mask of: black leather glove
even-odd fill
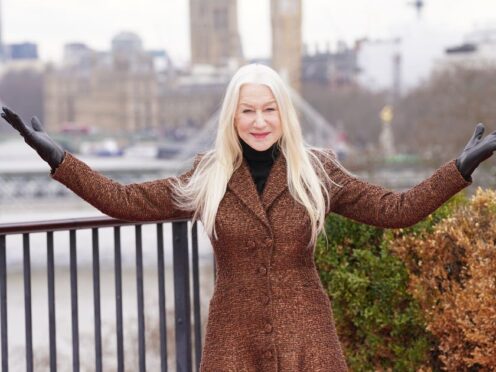
[[[3,112],[0,115],[14,128],[20,133],[26,143],[34,149],[36,150],[40,157],[48,163],[54,171],[62,161],[64,157],[64,149],[54,141],[45,133],[39,120],[35,116],[31,120],[32,127],[25,124],[17,114],[6,107],[2,107]]]
[[[479,164],[491,156],[496,148],[496,131],[492,132],[483,139],[481,139],[485,129],[484,124],[480,123],[476,126],[474,133],[461,154],[456,160],[456,164],[463,177],[468,181],[472,181],[471,176],[472,172],[476,169]]]

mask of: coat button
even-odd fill
[[[264,327],[265,334],[266,333],[268,333],[272,332],[273,328],[271,324],[270,323],[266,323]]]
[[[273,354],[271,350],[266,350],[264,354],[265,358],[270,359],[272,358]]]
[[[272,246],[273,240],[270,238],[266,238],[264,244],[266,248],[270,248]]]
[[[268,295],[262,295],[261,298],[262,305],[263,304],[267,305],[269,303],[270,299]]]
[[[266,275],[267,272],[267,268],[263,265],[261,265],[258,270],[258,272],[262,275]]]

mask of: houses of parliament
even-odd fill
[[[94,127],[99,133],[111,135],[130,133],[150,132],[166,135],[171,131],[195,132],[206,122],[219,107],[225,87],[231,75],[242,64],[252,62],[244,57],[238,22],[238,5],[236,0],[189,0],[190,55],[192,63],[186,68],[178,68],[164,50],[155,51],[145,50],[140,36],[130,32],[122,32],[114,36],[108,51],[96,51],[84,44],[76,42],[64,45],[63,63],[44,67],[42,79],[42,119],[49,131],[56,132],[70,130],[72,126]],[[302,79],[313,79],[320,74],[319,79],[329,79],[328,67],[311,66],[307,69],[303,64],[329,65],[331,61],[320,56],[309,61],[302,49],[302,0],[270,0],[270,13],[272,48],[271,58],[261,61],[272,66],[286,79],[295,90],[299,91]],[[349,69],[345,74],[353,75],[353,55],[349,55]]]

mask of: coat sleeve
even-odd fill
[[[330,207],[327,212],[333,212],[362,223],[385,228],[398,228],[411,226],[422,220],[437,209],[452,196],[473,182],[465,180],[457,168],[454,160],[449,161],[436,170],[431,176],[408,190],[401,192],[392,191],[378,185],[371,184],[348,173],[337,160],[333,152],[329,151],[329,156],[325,162],[325,168],[332,181],[343,185],[339,187],[334,185],[330,186],[331,200]]]
[[[88,165],[67,151],[62,162],[51,174],[51,177],[64,185],[83,199],[108,216],[119,219],[131,221],[153,221],[171,219],[187,219],[193,217],[193,211],[187,211],[177,208],[172,201],[170,183],[172,177],[147,182],[124,185],[114,181],[91,169]],[[178,177],[184,180],[191,177],[201,157],[197,154],[193,167]]]

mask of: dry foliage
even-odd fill
[[[440,358],[447,370],[479,370],[488,371],[496,368],[496,194],[494,190],[483,190],[479,188],[468,204],[461,207],[434,227],[433,231],[416,234],[403,234],[401,230],[393,233],[395,237],[392,243],[392,250],[400,256],[405,263],[410,275],[410,290],[423,309],[428,325],[428,329],[439,341]]]

